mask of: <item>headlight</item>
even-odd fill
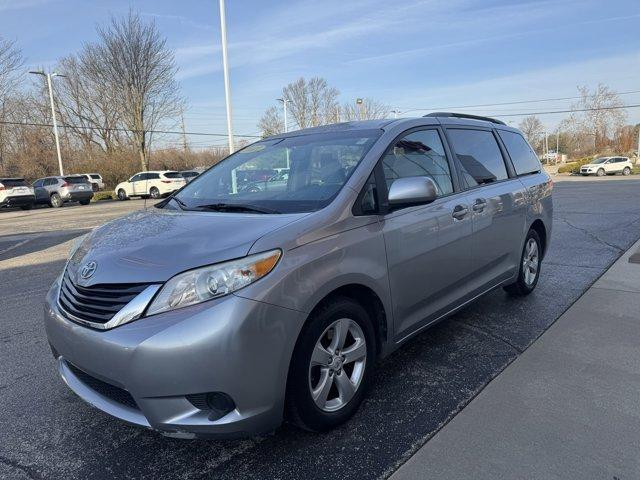
[[[147,310],[146,315],[151,315],[166,311],[184,307],[226,295],[242,288],[256,281],[271,272],[281,257],[281,250],[273,250],[268,252],[252,255],[239,259],[192,270],[176,275],[165,283]]]

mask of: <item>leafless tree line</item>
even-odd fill
[[[531,144],[540,153],[544,152],[545,133],[548,137],[549,149],[556,149],[557,143],[561,153],[565,153],[571,157],[578,157],[602,153],[632,154],[637,150],[638,132],[640,125],[626,125],[627,117],[623,102],[618,94],[605,85],[600,84],[592,91],[585,86],[578,87],[579,99],[571,105],[571,110],[575,110],[569,117],[561,121],[554,130],[546,130],[542,122],[535,116],[526,116],[518,126]]]
[[[346,121],[384,118],[388,116],[390,112],[389,107],[371,98],[359,99],[358,103],[354,102],[340,105],[338,89],[331,87],[324,78],[314,77],[310,79],[300,78],[284,87],[282,91],[282,99],[286,104],[288,111],[288,123],[286,130],[299,129]],[[285,131],[285,126],[282,105],[269,107],[258,122],[258,126],[265,136],[273,135]]]
[[[131,11],[123,17],[112,17],[109,23],[97,28],[98,38],[94,43],[85,43],[79,52],[62,58],[54,69],[63,75],[54,79],[55,106],[61,129],[61,138],[65,160],[93,163],[96,171],[111,157],[127,159],[125,170],[148,170],[150,163],[149,152],[154,139],[153,131],[177,119],[185,107],[176,78],[177,69],[173,53],[154,23],[142,21],[139,15]],[[0,173],[26,176],[52,174],[55,163],[51,161],[54,154],[52,132],[46,125],[51,123],[51,114],[45,85],[41,77],[37,78],[34,89],[20,88],[25,79],[22,55],[14,43],[0,38]],[[137,156],[137,162],[132,161],[133,156]]]

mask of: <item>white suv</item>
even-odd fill
[[[131,177],[128,181],[122,182],[116,186],[115,191],[119,200],[125,200],[128,198],[136,196],[141,197],[150,197],[156,199],[172,193],[186,184],[186,181],[180,172],[172,171],[150,171],[138,173]]]
[[[105,186],[103,179],[100,174],[96,173],[89,173],[85,174],[79,174],[84,177],[89,181],[92,186],[93,191],[104,190]]]
[[[580,169],[580,173],[584,176],[591,175],[604,176],[604,175],[620,173],[626,176],[631,174],[633,166],[628,157],[602,157],[594,160],[588,164],[583,165]]]

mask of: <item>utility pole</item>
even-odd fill
[[[283,115],[284,121],[284,133],[287,133],[288,131],[287,111],[287,99],[283,97],[284,98],[279,98],[276,100],[282,102],[283,106],[283,111],[284,117]]]
[[[52,114],[52,120],[55,140],[59,170],[60,176],[64,176],[62,161],[57,122],[52,85],[52,77],[59,76],[64,77],[64,75],[61,75],[54,72],[52,73],[46,73],[43,71],[31,71],[28,73],[35,74],[45,76],[47,80],[51,110]]]
[[[229,154],[234,153],[234,143],[232,123],[232,112],[231,101],[230,86],[228,68],[227,47],[226,28],[225,5],[224,0],[219,0],[221,31],[222,52],[223,58],[223,67],[225,91],[228,136]]]
[[[183,145],[183,149],[185,152],[188,151],[188,147],[186,134],[184,118],[184,114],[182,112],[181,114],[181,121],[182,135]]]

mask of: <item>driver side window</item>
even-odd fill
[[[450,168],[446,156],[443,144],[437,130],[433,129],[415,131],[404,136],[397,140],[392,148],[385,156],[383,160],[383,169],[388,189],[397,178],[424,176],[432,179],[436,185],[438,196],[446,195],[453,192],[453,188]]]

